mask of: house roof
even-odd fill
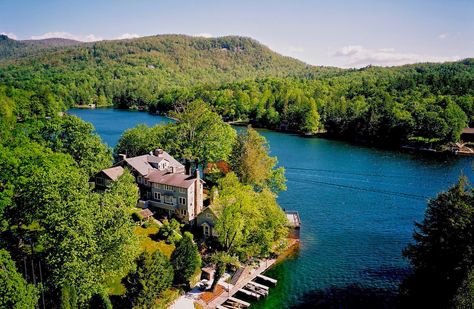
[[[126,158],[125,161],[126,163],[138,172],[143,176],[147,175],[148,174],[150,169],[154,168],[148,163],[147,158],[148,155],[143,155],[141,156]]]
[[[213,214],[217,219],[218,217],[218,215],[216,211],[215,206],[214,207],[212,203],[211,205],[210,205],[203,209],[199,215],[197,216],[204,215],[204,213],[209,212]]]
[[[142,218],[146,219],[152,216],[153,216],[153,212],[151,212],[151,210],[147,208],[143,209],[139,212],[139,214]]]
[[[166,184],[169,185],[184,188],[189,188],[193,184],[196,179],[196,177],[178,173],[173,173],[166,171],[162,171],[155,169],[149,173],[146,177],[147,180],[152,183]]]
[[[148,175],[151,171],[156,169],[149,163],[159,163],[164,160],[168,161],[170,166],[177,168],[184,169],[184,166],[165,151],[160,150],[159,152],[157,151],[148,154],[135,157],[126,158],[125,161],[127,164],[137,171],[143,176]]]
[[[162,158],[166,160],[170,163],[171,166],[178,167],[185,167],[173,157],[167,153],[167,152],[160,149],[158,153],[156,150],[154,155],[149,155],[149,157],[157,158],[161,159]],[[148,161],[151,162],[153,161]]]
[[[114,167],[102,170],[102,172],[112,180],[115,181],[123,174],[124,170],[121,166],[117,166],[115,167]]]

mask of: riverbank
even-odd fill
[[[423,147],[419,147],[408,145],[402,145],[378,144],[363,140],[353,140],[334,135],[324,131],[312,134],[305,134],[296,130],[262,127],[250,122],[247,120],[239,120],[235,121],[225,121],[230,125],[238,127],[244,127],[251,124],[254,129],[265,130],[302,137],[310,139],[315,138],[319,138],[336,141],[341,141],[356,146],[377,149],[395,151],[401,151],[411,153],[416,153],[424,155],[443,157],[447,157],[459,155],[470,156],[474,156],[474,153],[461,151],[462,152],[451,151],[452,145],[439,146],[445,149],[434,149]],[[164,117],[172,121],[176,121],[177,120],[167,113],[163,113],[158,111],[153,112],[144,108],[119,108],[112,106],[102,106],[95,109],[111,109],[120,111],[137,112],[142,112],[152,116]],[[91,109],[86,107],[81,107],[81,109]]]

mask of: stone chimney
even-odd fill
[[[201,211],[203,206],[202,203],[203,199],[202,192],[202,187],[199,168],[197,168],[195,172],[195,188],[194,193],[195,191],[194,200],[194,213],[195,217],[197,217]]]
[[[160,148],[156,148],[154,151],[154,155],[158,157],[159,157],[163,154],[163,150]]]

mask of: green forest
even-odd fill
[[[285,188],[284,168],[277,168],[277,158],[270,157],[267,141],[250,127],[237,134],[229,122],[249,123],[254,126],[310,134],[323,134],[337,138],[389,147],[407,144],[440,147],[459,140],[462,128],[474,125],[474,59],[438,64],[419,64],[388,68],[372,67],[348,70],[312,66],[277,54],[250,38],[228,37],[209,39],[175,35],[156,36],[127,40],[86,43],[65,40],[15,41],[1,35],[0,43],[0,308],[31,308],[40,303],[47,308],[164,307],[189,285],[204,262],[215,264],[218,277],[226,270],[259,257],[274,256],[285,248],[286,223],[284,214],[276,201],[276,195]],[[138,193],[133,176],[127,172],[102,194],[95,191],[90,177],[113,164],[114,153],[142,154],[156,147],[167,149],[171,154],[199,166],[226,161],[226,170],[214,166],[207,177],[211,200],[219,217],[216,227],[219,233],[212,250],[204,246],[198,247],[191,234],[176,221],[163,222],[163,226],[143,224],[135,209]],[[472,204],[472,187],[462,178],[458,184],[429,202],[425,220],[417,224],[413,243],[404,251],[415,270],[401,287],[401,302],[414,303],[435,291],[441,304],[472,305]],[[114,150],[103,144],[91,125],[65,112],[69,107],[89,104],[127,108],[142,108],[175,118],[177,123],[153,127],[140,126],[125,132]],[[453,289],[440,291],[437,282],[450,284]],[[198,249],[209,252],[202,262]]]
[[[126,40],[81,43],[67,40],[47,41],[14,41],[3,35],[0,39],[0,81],[7,96],[32,96],[31,108],[19,106],[18,115],[31,109],[40,116],[48,111],[34,106],[34,101],[46,99],[64,109],[77,105],[115,106],[121,108],[146,109],[153,113],[169,114],[198,99],[208,103],[224,120],[249,123],[256,127],[288,130],[305,134],[324,133],[331,137],[388,147],[396,147],[407,144],[436,148],[459,140],[462,128],[474,125],[474,62],[471,58],[457,62],[438,64],[419,64],[388,68],[372,67],[345,70],[336,68],[311,66],[294,59],[277,54],[253,39],[232,36],[212,39],[175,35],[163,35]]]

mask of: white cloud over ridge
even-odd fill
[[[207,38],[211,38],[214,36],[210,33],[200,33],[198,34],[197,34],[194,36]]]
[[[1,35],[5,35],[9,37],[8,38],[12,39],[17,40],[17,36],[14,33],[10,32],[0,32]]]
[[[84,42],[92,42],[99,41],[107,39],[102,37],[94,34],[78,35],[67,32],[59,31],[54,32],[48,32],[41,35],[31,36],[30,39],[35,40],[45,39],[52,38],[61,38],[74,40]],[[135,33],[124,33],[111,39],[128,39],[137,38],[141,36]]]
[[[345,63],[345,67],[363,67],[368,65],[391,66],[415,63],[424,62],[438,62],[455,61],[461,58],[458,56],[447,57],[441,56],[436,56],[413,53],[399,52],[393,48],[382,48],[376,49],[366,48],[360,45],[349,45],[343,47],[332,53],[332,56],[341,58]]]
[[[124,33],[115,38],[116,39],[131,39],[140,37],[141,36],[135,33]]]
[[[104,39],[93,34],[83,35],[78,35],[72,34],[68,32],[64,32],[58,31],[60,32],[48,32],[41,35],[35,36],[31,36],[30,40],[31,39],[34,40],[38,40],[52,38],[61,38],[68,39],[85,42],[90,42],[103,40]]]

